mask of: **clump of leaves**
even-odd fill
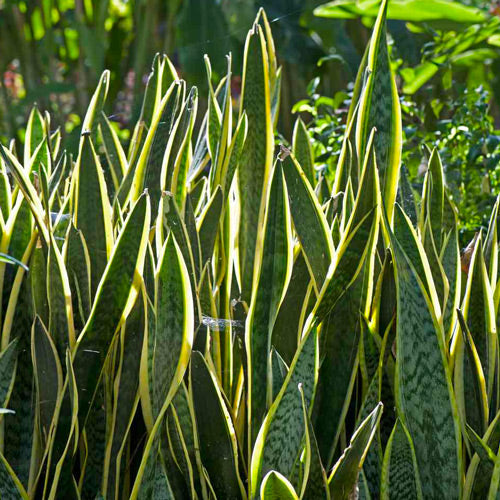
[[[402,127],[399,101],[387,49],[385,33],[387,2],[382,3],[366,56],[355,84],[333,180],[314,171],[312,147],[304,124],[297,120],[291,148],[276,149],[280,76],[269,22],[261,10],[247,37],[239,114],[234,124],[230,56],[226,75],[215,83],[207,58],[208,108],[199,127],[196,123],[198,91],[180,79],[167,56],[155,57],[140,116],[127,152],[102,110],[108,92],[109,72],[103,73],[86,115],[80,142],[73,155],[62,150],[60,133],[51,131],[49,115],[34,109],[30,115],[24,147],[0,145],[0,322],[0,494],[1,498],[81,499],[348,499],[358,495],[367,498],[496,498],[500,492],[498,444],[500,414],[497,321],[500,296],[498,213],[500,201],[495,205],[486,235],[478,235],[467,251],[467,263],[460,260],[456,208],[450,198],[442,163],[434,147],[427,164],[418,212],[401,167]]]
[[[495,128],[493,116],[490,111],[490,92],[482,87],[468,89],[462,85],[453,86],[448,92],[441,92],[437,97],[433,95],[435,88],[427,85],[415,96],[403,94],[400,98],[403,130],[402,162],[406,169],[409,180],[416,192],[421,192],[431,148],[437,148],[446,174],[446,181],[452,198],[458,207],[461,241],[464,246],[478,229],[487,227],[490,215],[500,188],[500,132]],[[294,111],[303,113],[312,142],[315,154],[316,168],[327,172],[327,177],[332,179],[340,151],[339,143],[344,137],[347,112],[352,96],[352,89],[337,93],[333,99],[319,94],[320,81],[316,79],[310,83],[308,98],[295,104]]]

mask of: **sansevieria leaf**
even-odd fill
[[[389,59],[386,36],[386,17],[388,1],[382,0],[370,43],[366,68],[363,68],[366,78],[360,98],[356,130],[356,144],[358,155],[363,158],[367,147],[368,139],[372,129],[376,129],[374,145],[378,168],[380,172],[380,184],[383,201],[389,220],[391,220],[394,202],[396,197],[399,174],[401,151],[401,141],[402,131],[400,106],[396,86]]]
[[[224,401],[213,371],[200,352],[196,351],[192,354],[190,380],[190,387],[196,422],[196,433],[201,463],[206,471],[213,489],[218,498],[224,498],[233,499],[246,497],[238,471],[239,465],[238,451],[235,433],[229,412]]]
[[[394,499],[411,499],[420,500],[423,498],[413,444],[407,430],[404,427],[400,420],[398,420],[392,432],[386,448],[383,465],[381,483],[381,499],[385,500]]]
[[[186,276],[186,266],[172,232],[165,243],[155,276],[155,308],[148,311],[148,326],[147,335],[145,339],[141,372],[141,393],[143,408],[147,426],[151,429],[154,422],[159,415],[168,394],[179,381],[175,379],[179,364],[187,364],[187,357],[192,341],[192,332],[185,332],[184,327],[186,320],[185,315],[192,315],[192,302],[190,284],[185,282]]]
[[[378,403],[373,410],[360,424],[352,436],[350,444],[333,468],[328,479],[328,482],[332,498],[347,499],[349,498],[355,485],[358,474],[363,464],[364,459],[371,443],[380,420],[383,407],[382,403]]]
[[[272,161],[273,145],[273,132],[271,119],[270,80],[268,56],[264,33],[262,27],[256,23],[248,35],[245,47],[240,115],[246,113],[248,124],[246,139],[241,153],[238,171],[239,191],[241,210],[238,242],[242,295],[243,299],[250,303],[253,278],[253,268],[257,241],[262,230],[262,221],[264,214],[264,206]]]
[[[301,342],[281,390],[266,416],[258,435],[253,451],[250,468],[251,478],[250,491],[253,498],[260,490],[260,486],[263,478],[269,471],[274,470],[289,477],[299,454],[305,433],[305,424],[303,417],[302,398],[297,385],[302,383],[305,402],[309,406],[313,398],[317,378],[318,362],[318,337],[315,329],[308,333],[306,337]]]
[[[252,444],[257,434],[265,414],[266,402],[268,398],[270,375],[268,368],[268,359],[271,349],[271,339],[272,331],[283,296],[289,281],[292,262],[291,220],[287,194],[281,163],[277,162],[274,170],[267,205],[261,262],[246,324],[247,361],[249,369],[248,391],[250,428],[249,440]]]
[[[334,254],[333,244],[327,221],[311,185],[307,179],[306,175],[291,153],[282,147],[281,155],[289,199],[291,212],[294,222],[294,226],[302,246],[311,274],[314,278],[316,290],[320,290],[324,283]]]
[[[111,212],[104,175],[92,142],[89,136],[83,136],[82,141],[81,152],[77,161],[74,192],[75,226],[82,232],[86,242],[90,259],[91,275],[91,285],[92,297],[94,297],[105,268],[113,243],[113,238],[111,224]]]
[[[298,496],[294,489],[292,484],[288,480],[288,479],[278,472],[274,471],[270,471],[263,480],[260,492],[260,496],[262,500],[298,500]]]
[[[79,422],[84,424],[94,396],[108,351],[116,331],[128,314],[138,293],[140,283],[139,278],[143,266],[146,249],[146,239],[148,232],[150,220],[150,208],[148,195],[144,194],[140,197],[126,221],[116,243],[110,259],[96,293],[96,297],[88,321],[78,339],[73,356],[73,363],[77,384],[79,388]]]
[[[423,497],[459,497],[461,493],[461,445],[457,409],[451,383],[451,379],[444,346],[444,335],[442,329],[435,316],[434,309],[435,302],[431,301],[422,282],[396,239],[391,235],[395,263],[397,295],[397,342],[396,355],[397,399],[401,417],[415,446],[415,453],[422,484]],[[426,424],[422,419],[422,414],[427,415]],[[441,471],[439,475],[434,474],[437,469]]]

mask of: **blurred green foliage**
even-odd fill
[[[343,26],[330,20],[316,18],[312,13],[321,0],[4,0],[0,0],[0,71],[3,76],[0,97],[0,136],[23,138],[22,128],[33,103],[50,112],[56,122],[51,125],[64,127],[67,141],[78,137],[82,116],[88,105],[91,93],[104,69],[110,69],[109,101],[114,107],[105,111],[122,126],[135,122],[140,111],[140,92],[144,87],[153,55],[158,52],[168,54],[180,75],[206,91],[206,77],[203,57],[206,53],[212,62],[214,82],[226,72],[226,55],[231,51],[233,58],[234,94],[238,94],[242,64],[241,56],[247,30],[261,5],[268,11],[283,73],[282,78],[282,102],[284,108],[289,108],[304,95],[307,82],[317,74],[321,74],[325,90],[329,92],[344,87],[354,76],[360,58]],[[287,133],[291,133],[292,124],[284,122],[280,127]],[[330,58],[337,45],[344,57]]]

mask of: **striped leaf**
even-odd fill
[[[473,456],[467,471],[464,489],[464,498],[486,498],[489,488],[494,467],[494,464],[489,457],[476,452]],[[491,450],[497,450],[500,442],[500,414],[499,412],[489,426],[481,441],[487,447]],[[469,435],[475,431],[471,430],[468,434]]]
[[[275,471],[270,471],[263,480],[260,492],[260,498],[263,500],[298,500],[298,497],[292,485],[285,476]]]
[[[478,362],[482,369],[487,397],[491,398],[495,376],[495,366],[498,348],[498,342],[496,338],[496,327],[494,315],[493,296],[490,286],[482,248],[482,238],[478,237],[469,266],[469,271],[463,299],[462,310],[466,326],[470,333],[470,341],[468,345],[475,351],[478,357]],[[454,347],[455,359],[455,388],[458,406],[463,419],[481,436],[486,430],[487,420],[481,415],[484,405],[476,406],[476,399],[474,395],[477,377],[477,363],[471,365],[467,350],[467,344],[463,342],[463,337],[459,336]]]
[[[290,204],[290,209],[293,219],[294,225],[306,258],[310,272],[314,279],[316,289],[320,290],[324,283],[334,254],[333,244],[326,219],[312,188],[303,170],[289,151],[282,149],[281,156]]]
[[[261,250],[262,256],[259,267],[256,271],[256,282],[247,319],[246,328],[247,363],[249,373],[248,392],[250,427],[249,441],[253,443],[260,427],[265,414],[268,388],[268,384],[271,380],[271,374],[268,367],[268,359],[271,349],[271,337],[276,317],[290,278],[292,260],[291,221],[286,188],[281,164],[279,162],[274,169],[267,205],[264,230],[264,239]]]
[[[221,188],[217,187],[200,217],[197,225],[198,229],[202,259],[202,268],[208,260],[212,258],[217,235],[219,228],[219,222],[221,217],[223,205],[223,194]]]
[[[0,497],[8,499],[17,499],[28,500],[28,494],[13,470],[4,457],[0,452]]]
[[[256,440],[251,459],[250,474],[250,490],[252,498],[259,492],[262,480],[269,471],[274,470],[289,478],[302,447],[305,428],[305,423],[303,419],[302,398],[297,386],[302,383],[305,402],[309,407],[312,401],[318,373],[318,340],[316,330],[312,330],[302,341],[298,349],[281,390],[266,416]]]
[[[309,417],[309,412],[305,400],[302,386],[298,386],[301,393],[303,410],[303,416],[305,424],[305,430],[306,444],[305,448],[306,454],[306,474],[302,482],[301,498],[305,500],[318,500],[322,498],[330,500],[330,492],[328,486],[326,473],[322,463],[318,446],[311,421]]]
[[[269,59],[264,32],[258,23],[253,28],[248,34],[245,45],[240,116],[246,113],[248,124],[246,139],[241,154],[238,169],[239,194],[241,210],[238,240],[242,298],[249,304],[252,290],[253,270],[257,241],[260,237],[269,177],[272,164],[272,156],[274,143],[271,116]]]
[[[0,354],[0,408],[7,408],[10,395],[15,375],[18,351],[18,339],[16,338],[10,342],[7,346]]]
[[[436,302],[429,298],[421,281],[398,241],[391,235],[395,263],[397,295],[397,333],[396,366],[398,391],[396,396],[400,413],[415,446],[415,452],[422,483],[423,498],[448,496],[459,497],[461,492],[461,446],[456,404],[451,385],[450,374],[445,351],[442,327],[437,321],[434,311]],[[422,413],[427,415],[427,423],[422,422]],[[435,470],[441,470],[439,476],[435,474]]]
[[[380,421],[383,407],[382,403],[378,403],[372,411],[360,424],[352,436],[348,447],[333,468],[328,478],[328,483],[332,497],[345,499],[349,498],[354,487],[360,470],[375,433]]]
[[[120,333],[119,346],[119,362],[115,381],[113,397],[113,409],[111,425],[111,429],[107,434],[107,438],[102,485],[102,495],[114,498],[116,493],[120,491],[121,480],[125,471],[125,464],[123,458],[126,446],[126,441],[138,403],[140,357],[136,354],[142,349],[145,327],[145,317],[144,290],[136,302]]]
[[[206,471],[216,497],[229,499],[246,498],[245,493],[238,469],[238,453],[235,433],[229,412],[224,401],[214,374],[200,352],[194,350],[191,361],[190,382],[190,389],[196,421],[196,432],[201,463]]]
[[[94,298],[113,245],[113,237],[111,225],[111,212],[104,175],[92,142],[89,136],[83,136],[82,141],[81,151],[75,167],[74,194],[74,220],[76,228],[82,232],[87,245],[91,267],[91,294]]]
[[[62,390],[63,382],[63,375],[60,361],[55,344],[49,333],[39,317],[37,316],[33,324],[32,331],[32,340],[31,345],[35,384],[37,392],[37,408],[42,442],[44,443],[48,440],[57,402]]]
[[[385,451],[382,474],[381,485],[381,500],[398,499],[407,499],[422,500],[422,493],[414,448],[410,435],[399,419],[392,432]]]
[[[386,36],[386,19],[388,0],[383,0],[380,5],[379,12],[374,27],[368,51],[366,68],[360,67],[366,77],[360,98],[356,129],[356,148],[360,157],[364,157],[371,131],[375,127],[374,147],[378,168],[380,172],[380,184],[384,206],[389,220],[391,220],[397,189],[399,174],[402,135],[401,114],[397,90],[389,59]]]
[[[141,372],[141,395],[144,414],[147,426],[151,429],[161,410],[169,394],[170,400],[175,393],[179,380],[177,380],[179,364],[187,364],[187,358],[192,342],[192,332],[186,330],[186,324],[193,321],[193,308],[190,284],[185,264],[180,249],[172,232],[165,243],[155,276],[155,295],[154,310],[149,311],[147,335],[145,339]]]
[[[293,145],[292,149],[295,157],[305,174],[311,186],[315,186],[315,177],[313,153],[309,135],[303,121],[299,117],[294,126],[292,143]]]
[[[133,210],[128,217],[116,243],[98,288],[90,316],[77,342],[73,356],[73,364],[78,388],[79,406],[79,420],[83,427],[87,417],[101,374],[102,369],[112,341],[117,330],[130,311],[137,295],[146,249],[146,241],[150,220],[150,208],[148,195],[143,195],[137,202]]]

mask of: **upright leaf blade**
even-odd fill
[[[397,346],[396,361],[398,406],[403,420],[415,445],[415,452],[421,477],[424,497],[433,496],[448,496],[459,497],[461,493],[461,443],[456,404],[451,384],[450,374],[445,352],[443,331],[435,316],[433,303],[428,297],[421,282],[397,240],[391,236],[395,262],[397,294]],[[422,421],[422,414],[427,415],[427,424]],[[435,470],[441,470],[439,476],[435,475]]]
[[[273,140],[271,114],[268,54],[264,34],[260,25],[256,24],[248,34],[245,47],[240,115],[246,113],[248,125],[246,138],[240,158],[238,173],[239,189],[241,210],[238,240],[242,295],[243,299],[249,302],[251,296],[253,277],[253,271],[257,241],[262,230],[262,219],[264,215],[264,206],[272,160]]]
[[[367,77],[360,98],[356,134],[356,143],[358,155],[363,157],[367,147],[368,139],[371,130],[375,128],[374,148],[380,175],[380,183],[384,205],[389,221],[392,217],[393,207],[396,197],[400,163],[402,134],[401,113],[396,86],[389,59],[386,37],[386,19],[388,0],[383,0],[380,5],[378,16],[374,28],[369,48],[366,73]]]

